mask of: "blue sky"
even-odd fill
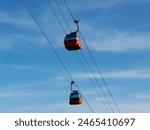
[[[101,71],[112,94],[121,112],[150,112],[150,66],[150,21],[149,12],[150,0],[94,0],[90,1],[84,0],[77,1],[71,0],[67,0],[69,6],[74,17],[80,20],[80,29],[95,59],[97,64]],[[85,102],[80,106],[71,106],[68,104],[68,100],[70,92],[70,79],[62,66],[29,14],[26,10],[21,0],[1,0],[0,3],[0,72],[0,112],[91,112]],[[35,1],[26,0],[31,10],[42,27],[60,57],[69,71],[82,92],[95,112],[107,112],[99,98],[88,77],[77,58],[74,52],[68,52],[64,47],[63,42],[65,35],[52,11],[49,7],[47,0],[33,0]],[[94,66],[90,57],[87,52],[85,45],[83,44],[83,51],[89,62],[102,88],[116,113],[115,107],[102,82],[101,78]],[[57,0],[72,30],[76,30],[76,28],[63,1],[64,0]],[[50,0],[67,33],[70,33],[58,9],[54,0]],[[88,70],[89,70],[80,52],[79,50],[78,53]],[[89,72],[90,76],[93,78],[91,73]],[[103,101],[105,100],[102,94]],[[96,88],[101,92],[98,87]]]

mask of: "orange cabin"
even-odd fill
[[[70,99],[69,104],[72,105],[81,105],[83,103],[81,95],[79,91],[75,90],[70,94]]]
[[[73,32],[71,33],[66,35],[66,36],[64,40],[64,44],[66,49],[70,51],[77,50],[81,49],[82,48],[82,44],[80,38],[80,37],[77,32]]]

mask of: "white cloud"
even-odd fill
[[[0,64],[0,67],[15,68],[16,69],[44,69],[49,70],[51,68],[45,67],[35,66],[25,65],[11,64]]]
[[[129,70],[119,71],[107,73],[104,73],[104,77],[107,78],[118,78],[133,79],[149,79],[150,77],[150,70],[149,69],[147,70]]]
[[[122,31],[93,31],[94,35],[93,33],[92,38],[91,37],[87,40],[92,44],[89,44],[90,48],[91,46],[94,50],[99,51],[106,51],[119,52],[132,51],[137,50],[135,51],[144,50],[150,49],[150,39],[149,34],[145,33],[140,33],[132,31],[120,32]]]
[[[83,0],[79,2],[74,1],[76,2],[71,4],[69,2],[69,5],[73,11],[75,11],[88,10],[93,9],[109,9],[118,5],[119,4],[126,2],[125,0],[113,0],[115,1],[109,0],[93,0],[91,1]],[[84,5],[86,6],[81,6]],[[74,6],[75,5],[77,6]]]
[[[10,14],[6,12],[2,12],[1,10],[0,15],[0,23],[7,24],[15,26],[18,26],[16,27],[20,26],[24,28],[29,28],[30,27],[34,28],[34,25],[32,21],[30,21],[32,20],[26,17],[21,15],[21,16],[16,15],[12,15],[12,13]]]
[[[7,91],[8,92],[0,92],[0,98],[11,98],[26,97],[31,97],[29,98],[36,97],[45,97],[46,96],[52,98],[52,97],[55,98],[59,95],[59,96],[63,96],[67,94],[66,93],[58,92],[60,91],[56,91],[52,90],[54,91],[44,92],[36,92],[36,89],[33,93],[33,91],[28,92],[20,91],[16,92],[18,91],[11,92]]]
[[[17,98],[21,98],[18,100],[21,100],[28,97],[28,99],[32,99],[33,98],[35,99],[35,103],[37,102],[35,98],[40,98],[38,97],[45,98],[49,98],[53,99],[53,98],[57,100],[60,98],[58,97],[64,97],[69,96],[67,91],[64,91],[62,94],[62,91],[58,91],[58,87],[60,87],[60,83],[59,85],[58,83],[59,86],[55,86],[56,85],[51,82],[53,81],[41,81],[37,82],[29,83],[13,84],[5,86],[0,86],[1,90],[0,88],[0,99],[5,98],[4,100],[11,99],[13,100]],[[49,88],[49,84],[53,85],[54,87],[50,87]],[[51,100],[50,100],[51,103],[55,102]],[[42,90],[41,88],[42,86]]]
[[[5,33],[5,31],[0,33],[0,49],[3,50],[12,50],[20,45],[22,46],[26,44],[26,45],[29,44],[31,45],[32,44],[42,47],[46,47],[48,46],[47,42],[43,36],[42,36],[35,23],[30,16],[29,17],[26,12],[26,16],[23,12],[19,13],[22,15],[20,15],[17,13],[10,13],[1,11],[0,14],[0,24],[4,24],[4,28],[5,26],[9,29],[6,25],[11,25],[11,26],[16,28],[20,30],[22,30],[18,33],[17,34],[17,30],[13,29],[11,30],[15,32],[7,33]],[[28,31],[25,30],[27,29]],[[24,11],[25,13],[25,10]]]
[[[123,103],[119,104],[120,109],[122,113],[149,113],[150,111],[150,110],[149,107],[150,109],[150,104],[148,103],[143,103],[141,102],[137,103],[131,102],[133,103]]]
[[[18,46],[22,47],[23,45],[26,46],[28,45],[33,46],[33,45],[41,47],[48,47],[47,41],[45,39],[42,35],[38,36],[34,35],[30,36],[32,35],[22,34],[16,34],[18,33],[14,34],[2,35],[0,37],[0,49],[3,50],[13,50],[15,49],[16,51],[16,47],[20,47]]]
[[[30,87],[32,86],[32,87],[36,85],[36,84],[40,84],[42,82],[36,82],[38,83],[34,82],[36,83],[27,83],[15,84],[11,84],[4,86],[3,85],[3,90],[7,91],[7,92],[19,89]],[[1,87],[2,89],[2,86]]]
[[[1,93],[3,92],[0,93],[0,98],[6,98],[10,97],[8,98],[16,97],[14,98],[18,97],[31,96],[32,95],[33,97],[32,93],[20,93],[6,92]]]
[[[47,80],[43,81],[40,81],[28,83],[22,83],[18,84],[20,83],[16,84],[12,84],[4,86],[3,85],[4,90],[8,92],[9,91],[18,90],[22,90],[24,88],[31,88],[32,86],[33,89],[39,85],[43,85],[49,83],[51,83],[51,81]]]
[[[132,99],[133,98],[145,100],[150,100],[150,93],[146,92],[145,93],[143,92],[138,92],[131,94]]]
[[[124,70],[118,71],[104,72],[103,75],[104,78],[109,78],[124,79],[150,79],[150,69],[147,69],[143,70]],[[88,73],[76,73],[72,75],[74,79],[75,78],[77,79],[80,78],[85,79],[89,78],[87,74]],[[89,73],[90,77],[93,78],[94,78],[95,75],[96,78],[100,78],[102,77],[98,74],[100,73],[94,73],[94,76],[93,75],[92,73]],[[64,76],[60,76],[56,78],[59,80],[64,80]]]

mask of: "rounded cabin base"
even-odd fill
[[[70,100],[69,104],[72,105],[81,105],[83,102],[81,98],[76,98],[78,99],[70,99]]]

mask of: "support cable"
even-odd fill
[[[69,7],[66,0],[64,0],[66,6],[69,12],[71,17],[72,17],[73,21],[75,20]]]
[[[51,5],[50,0],[47,0],[49,4],[49,5],[52,10],[54,14],[57,19],[57,20],[59,23],[65,34],[67,34],[63,26],[56,13],[53,7],[52,8],[52,3]]]
[[[85,61],[87,64],[93,76],[93,78],[94,78],[102,93],[102,94],[106,100],[107,103],[112,113],[113,112],[114,113],[113,109],[110,104],[104,92],[97,79],[89,63],[82,50],[81,49],[81,53],[85,60]]]
[[[85,44],[89,54],[92,59],[93,62],[102,80],[107,90],[108,91],[111,98],[118,112],[120,113],[120,109],[119,109],[115,100],[113,97],[113,94],[112,96],[110,89],[109,91],[108,85],[107,85],[105,80],[98,66],[97,65],[97,64],[90,50],[89,49],[89,48],[81,32],[81,31],[78,32],[80,33],[82,40],[83,38],[83,40]]]
[[[72,32],[70,27],[62,11],[62,10],[59,5],[57,1],[58,0],[55,0],[57,6],[64,20],[70,31],[71,32]]]
[[[109,109],[108,109],[106,104],[102,98],[99,92],[92,79],[85,66],[82,61],[77,52],[76,53],[76,54],[81,64],[88,76],[88,77],[90,80],[98,95],[101,100],[99,101],[103,101],[102,102],[106,109],[109,114]]]

